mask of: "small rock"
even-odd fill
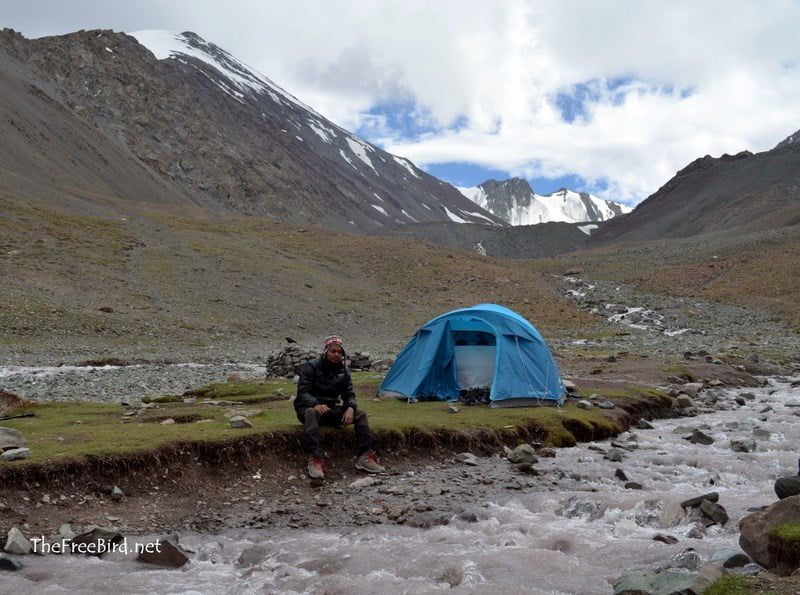
[[[473,466],[477,466],[479,464],[477,458],[474,454],[467,452],[463,452],[456,455],[456,460],[467,465]]]
[[[688,438],[689,442],[696,444],[709,445],[714,443],[714,439],[709,435],[699,429],[695,429],[692,433]]]
[[[247,567],[259,564],[265,560],[269,552],[269,550],[264,545],[255,545],[243,550],[238,559],[237,564],[240,567]]]
[[[525,474],[535,476],[539,475],[539,471],[534,468],[532,464],[523,462],[524,463],[516,463],[511,467],[516,471]]]
[[[711,557],[710,562],[717,563],[721,563],[724,568],[740,568],[750,563],[751,559],[748,555],[740,550],[732,549],[725,549],[723,550],[717,550]]]
[[[10,556],[0,555],[0,570],[17,571],[22,569],[23,565],[22,561],[15,557]]]
[[[72,544],[73,552],[82,553],[99,557],[112,550],[114,546],[123,543],[124,539],[122,535],[116,531],[94,526],[89,530],[79,534],[72,539]]]
[[[26,443],[23,433],[15,429],[4,427],[0,427],[0,451],[10,449],[23,447]]]
[[[0,461],[5,462],[24,459],[32,457],[32,451],[28,448],[21,447],[7,450],[0,455]]]
[[[686,533],[686,538],[691,539],[703,539],[705,535],[706,530],[706,526],[702,523],[693,523]]]
[[[111,493],[110,495],[112,500],[117,501],[121,500],[123,498],[124,494],[123,490],[118,487],[119,486],[114,485],[112,488]]]
[[[735,452],[743,452],[741,453],[755,452],[756,448],[756,441],[753,439],[737,438],[733,438],[730,443],[731,449]]]
[[[687,548],[687,549],[677,554],[671,559],[669,567],[672,568],[681,568],[689,570],[696,570],[700,565],[700,555],[692,548]]]
[[[366,487],[377,485],[379,482],[377,479],[371,476],[367,476],[354,481],[348,485],[352,489],[359,490]]]
[[[246,418],[239,415],[231,417],[230,422],[230,427],[237,429],[245,429],[254,427],[252,423]]]
[[[706,500],[710,502],[717,502],[719,499],[719,495],[716,491],[699,496],[681,502],[680,506],[685,509],[685,508],[696,507],[700,505],[702,501]]]
[[[25,555],[31,552],[32,548],[31,543],[17,527],[12,527],[7,534],[7,540],[4,549],[7,553],[18,555]]]
[[[504,447],[505,454],[509,462],[514,463],[529,463],[534,464],[538,462],[534,448],[529,444],[522,444],[512,450],[507,447]]]
[[[58,535],[63,539],[69,540],[71,541],[76,535],[72,529],[70,525],[65,523],[59,527]]]

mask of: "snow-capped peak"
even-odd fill
[[[306,105],[265,76],[243,63],[215,44],[208,42],[191,32],[178,33],[162,30],[143,30],[129,33],[143,46],[152,52],[157,59],[178,58],[182,55],[193,57],[212,66],[225,75],[227,79],[237,85],[239,92],[267,93],[277,102],[287,102],[317,115],[312,108]],[[231,90],[222,89],[231,94]]]
[[[460,192],[481,207],[513,225],[529,225],[552,222],[582,223],[604,221],[632,210],[627,206],[607,201],[587,193],[579,193],[563,188],[549,195],[539,195],[534,193],[527,181],[515,178],[500,182],[489,180],[476,187],[457,187]]]

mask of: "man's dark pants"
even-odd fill
[[[342,427],[342,418],[346,408],[340,405],[331,408],[329,412],[322,414],[315,411],[313,407],[302,409],[296,412],[300,422],[304,424],[306,450],[309,455],[322,459],[324,455],[320,447],[319,426]],[[354,412],[353,422],[356,436],[357,452],[359,456],[372,451],[372,435],[368,425],[366,412],[357,408]]]

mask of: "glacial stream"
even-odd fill
[[[777,477],[797,473],[800,432],[800,389],[784,379],[770,379],[765,387],[732,391],[718,388],[714,413],[652,422],[653,429],[637,429],[612,440],[557,450],[555,458],[541,458],[536,467],[540,472],[524,490],[497,490],[492,499],[477,503],[474,518],[453,517],[448,524],[427,529],[385,524],[330,530],[288,529],[239,529],[216,534],[180,533],[180,544],[190,552],[191,562],[177,571],[140,564],[135,555],[116,552],[101,558],[72,555],[27,556],[24,570],[2,573],[3,593],[69,593],[73,592],[166,593],[480,593],[594,594],[611,593],[613,584],[623,573],[669,566],[691,547],[702,563],[719,550],[738,549],[738,521],[754,508],[774,503],[773,482]],[[705,529],[679,503],[713,490],[731,520]],[[488,476],[508,462],[496,458],[479,458],[479,471]],[[698,428],[715,440],[711,445],[693,444],[685,438]],[[754,452],[734,452],[731,439],[755,440]],[[158,536],[127,536],[129,548]],[[626,488],[617,470],[643,489]],[[658,534],[678,539],[673,545],[653,539]],[[238,561],[245,550],[252,559],[244,565]],[[622,453],[622,461],[609,460],[610,452]]]

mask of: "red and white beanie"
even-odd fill
[[[335,335],[330,335],[332,336],[327,337],[324,342],[323,353],[327,353],[331,345],[339,345],[343,350],[343,343],[341,338]]]

